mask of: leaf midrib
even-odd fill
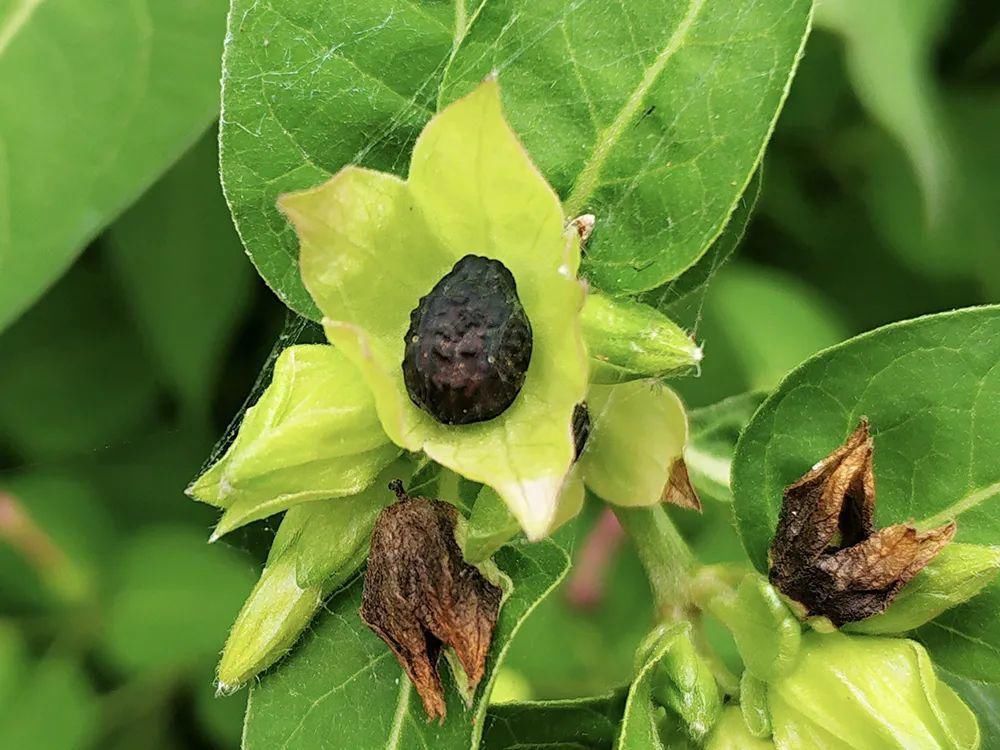
[[[684,16],[663,47],[658,53],[609,125],[599,133],[593,151],[578,174],[571,192],[564,203],[567,216],[576,215],[584,208],[597,186],[603,168],[612,151],[641,108],[644,99],[672,57],[683,45],[706,0],[690,0]]]
[[[37,9],[46,0],[23,0],[15,4],[5,18],[0,21],[0,57],[4,54],[9,46],[27,24]]]

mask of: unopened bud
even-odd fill
[[[186,490],[190,496],[225,510],[213,534],[213,540],[236,528],[304,502],[355,494],[373,483],[374,477],[401,453],[381,429],[371,392],[354,366],[336,348],[326,345],[297,345],[284,350],[276,361],[272,381],[255,405],[247,411],[235,439],[224,455]]]
[[[793,671],[769,684],[768,698],[775,743],[778,747],[815,748],[830,746],[835,739],[837,746],[856,748],[938,748],[942,750],[974,750],[979,747],[980,739],[976,717],[951,688],[938,678],[924,648],[916,642],[905,639],[850,635],[835,631],[829,634],[809,633],[804,636],[800,656]]]
[[[592,291],[587,297],[581,316],[584,337],[591,360],[591,382],[603,384],[620,383],[638,379],[671,377],[687,373],[697,368],[702,360],[702,350],[683,329],[656,309],[644,304],[623,300],[615,300]]]

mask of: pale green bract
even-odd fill
[[[393,445],[380,427],[372,395],[356,370],[343,353],[328,345],[297,345],[284,350],[276,361],[272,381],[255,405],[247,411],[236,438],[225,454],[187,489],[192,497],[225,510],[214,532],[213,540],[243,525],[287,509],[302,502],[353,495],[368,487],[379,473],[399,455],[399,449]]]
[[[939,679],[924,648],[913,640],[846,635],[836,632],[828,634],[808,633],[803,639],[802,654],[793,672],[771,683],[768,692],[775,746],[781,750],[796,750],[807,747],[831,750],[974,750],[981,745],[976,717],[951,688]]]
[[[579,314],[584,301],[584,288],[576,278],[580,257],[577,232],[567,230],[559,200],[529,158],[503,117],[498,82],[492,78],[430,120],[415,144],[408,180],[356,167],[347,167],[319,187],[283,196],[278,204],[299,234],[301,277],[322,313],[328,338],[358,367],[373,394],[384,432],[401,448],[425,452],[432,459],[467,478],[495,488],[532,540],[544,537],[556,520],[558,499],[575,456],[571,422],[574,406],[584,399],[587,383],[587,357],[580,330]],[[533,353],[524,386],[513,404],[495,420],[459,426],[441,424],[410,402],[401,367],[411,311],[460,258],[472,252],[500,260],[513,275],[533,332]]]
[[[590,389],[587,399],[592,424],[591,433],[579,463],[587,487],[604,500],[615,505],[632,506],[652,505],[662,501],[676,462],[682,458],[688,433],[687,417],[682,403],[673,391],[653,381],[645,380],[607,386],[594,385]]]

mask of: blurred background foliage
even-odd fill
[[[277,338],[289,325],[285,311],[251,269],[232,226],[217,178],[215,132],[211,130],[89,246],[59,282],[0,336],[0,748],[236,748],[246,693],[223,699],[213,698],[212,671],[228,627],[256,577],[270,524],[265,522],[230,541],[206,545],[215,512],[182,496],[250,392]],[[1000,5],[939,0],[826,0],[765,161],[758,206],[736,258],[722,269],[688,321],[707,351],[702,373],[676,384],[692,409],[750,390],[771,389],[786,371],[816,350],[876,326],[926,313],[1000,300]],[[648,588],[638,562],[592,502],[570,531],[579,561],[569,581],[530,619],[515,643],[500,687],[508,696],[544,698],[599,693],[629,678],[633,649],[652,621]],[[696,550],[708,562],[743,558],[726,503],[707,497],[704,516],[675,514]],[[707,638],[723,638],[709,621]]]

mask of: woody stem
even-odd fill
[[[691,551],[662,505],[632,508],[614,507],[615,515],[635,546],[650,583],[657,611],[662,620],[669,621],[684,619],[689,608],[689,583],[696,561]]]

